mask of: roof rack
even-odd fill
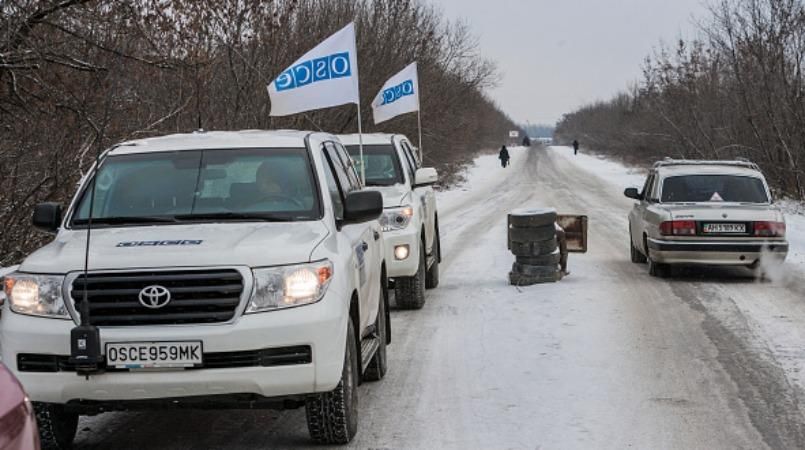
[[[733,160],[690,160],[666,158],[655,163],[653,167],[655,169],[660,167],[677,166],[695,166],[716,165],[742,167],[760,171],[759,166],[745,158],[736,158]]]

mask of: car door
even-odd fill
[[[631,233],[631,238],[636,247],[646,251],[643,247],[643,241],[642,237],[646,229],[645,221],[647,209],[649,205],[648,200],[655,175],[654,172],[650,172],[643,187],[641,194],[641,199],[632,209],[629,216],[629,221]]]
[[[418,187],[413,190],[415,199],[419,202],[421,208],[423,224],[425,225],[425,235],[427,250],[432,251],[434,243],[436,212],[436,201],[435,194],[432,187],[428,186]],[[400,142],[403,150],[414,169],[414,173],[419,168],[415,154],[409,143],[404,140]]]
[[[378,308],[377,300],[380,295],[380,262],[382,257],[379,222],[376,220],[366,222],[346,224],[341,227],[341,231],[349,240],[353,255],[353,263],[358,273],[358,287],[361,317],[361,330],[366,329],[373,321],[376,316]],[[326,160],[333,170],[343,198],[350,193],[361,189],[361,185],[352,161],[343,147],[339,143],[331,142],[324,143]]]

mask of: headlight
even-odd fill
[[[69,319],[69,315],[62,296],[62,285],[64,280],[64,276],[40,275],[33,275],[15,273],[4,276],[4,291],[10,305],[11,311],[21,314]]]
[[[404,207],[385,209],[380,218],[380,224],[384,232],[387,232],[395,230],[400,230],[406,228],[411,221],[414,212],[412,206],[402,206]]]
[[[254,287],[250,301],[245,312],[250,313],[261,312],[314,303],[320,300],[325,293],[333,274],[333,266],[330,261],[326,260],[308,264],[287,266],[259,269],[253,269],[254,281]]]

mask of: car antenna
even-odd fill
[[[89,256],[93,214],[97,180],[102,153],[99,145],[94,164],[90,173],[90,194],[83,273],[79,276],[83,279],[82,299],[80,305],[80,324],[71,330],[71,354],[69,362],[75,366],[77,374],[88,379],[90,375],[102,373],[104,357],[101,353],[100,344],[100,332],[98,328],[91,324],[90,309],[88,295],[89,282],[88,278]]]

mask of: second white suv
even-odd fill
[[[419,309],[425,305],[425,289],[437,288],[439,281],[439,264],[442,258],[439,234],[438,214],[435,196],[432,186],[437,180],[437,171],[432,168],[423,168],[416,151],[405,136],[397,134],[363,134],[363,161],[360,160],[359,135],[338,136],[358,165],[359,174],[363,163],[367,189],[375,189],[383,195],[384,211],[381,219],[386,241],[385,257],[388,267],[388,275],[393,281],[397,306],[409,309]]]
[[[121,410],[176,407],[279,408],[306,407],[310,436],[319,443],[347,444],[357,432],[357,385],[363,380],[380,380],[386,372],[386,345],[390,340],[386,270],[382,231],[378,220],[383,208],[380,194],[362,189],[350,157],[336,137],[327,134],[291,131],[247,131],[183,134],[125,142],[104,153],[95,178],[87,177],[63,217],[60,205],[43,203],[36,208],[33,224],[55,234],[55,240],[27,257],[15,272],[4,276],[6,300],[0,311],[0,336],[2,359],[23,384],[34,402],[44,445],[68,448],[75,434],[78,416]],[[90,217],[92,225],[87,274],[84,265]],[[101,335],[82,331],[86,318]]]

